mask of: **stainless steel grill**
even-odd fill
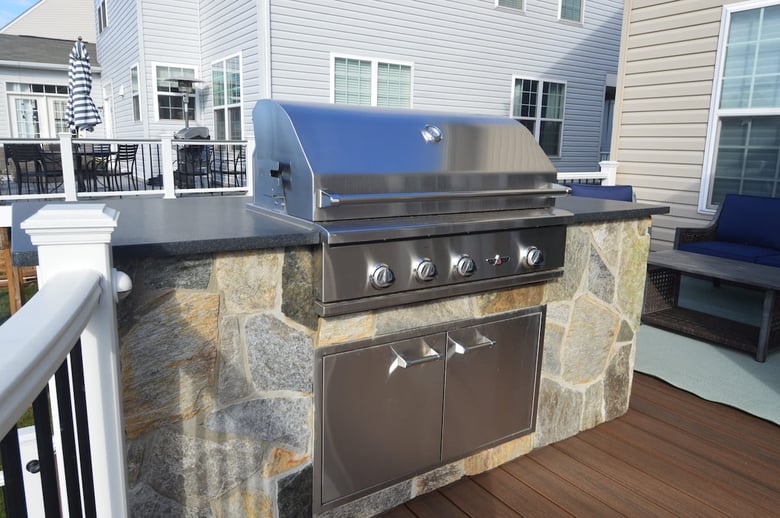
[[[278,102],[263,99],[254,109],[256,179],[252,208],[321,231],[323,238],[321,268],[318,281],[317,306],[320,315],[338,314],[541,281],[562,274],[566,225],[572,214],[554,208],[554,197],[568,195],[568,189],[556,184],[556,171],[530,133],[520,124],[508,118]]]

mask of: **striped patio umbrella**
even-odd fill
[[[69,93],[67,105],[67,120],[71,130],[80,130],[93,131],[95,126],[102,122],[98,111],[91,97],[92,79],[89,54],[80,36],[69,55]]]

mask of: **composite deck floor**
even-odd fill
[[[780,517],[780,426],[724,405],[706,401],[649,376],[635,373],[630,408],[626,415],[563,441],[534,451],[525,456],[486,473],[463,479],[439,490],[419,497],[384,514],[383,518],[474,517],[552,517],[556,516],[607,517],[611,516],[752,517]]]

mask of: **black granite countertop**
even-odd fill
[[[112,237],[114,257],[167,256],[310,245],[320,243],[320,234],[315,230],[304,228],[249,210],[247,205],[251,198],[240,196],[191,197],[168,200],[138,197],[84,202],[78,203],[100,203],[119,211],[118,225]],[[556,206],[574,213],[574,223],[632,219],[669,212],[669,207],[569,196],[557,200]],[[37,251],[19,224],[49,202],[18,202],[13,205],[12,249],[14,265],[28,266],[37,264]]]

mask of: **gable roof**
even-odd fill
[[[0,62],[13,62],[47,64],[68,66],[68,56],[76,41],[7,34],[0,34]],[[96,59],[96,47],[94,43],[86,43],[92,66],[97,66]]]

